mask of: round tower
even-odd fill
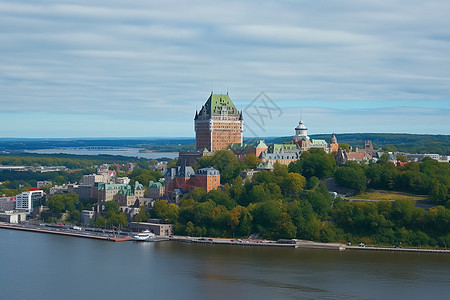
[[[305,141],[310,139],[307,134],[307,127],[304,125],[302,120],[301,119],[298,125],[295,129],[294,142]]]

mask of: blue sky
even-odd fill
[[[238,109],[245,109],[263,90],[280,111],[266,119],[263,126],[252,125],[252,118],[244,115],[247,127],[246,136],[291,136],[301,115],[310,133],[380,132],[450,134],[450,1],[364,1],[358,0],[328,1],[190,1],[38,1],[0,1],[0,137],[111,137],[194,136],[193,121],[196,107],[200,108],[212,90],[216,93],[228,93]]]

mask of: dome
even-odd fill
[[[296,130],[307,130],[306,126],[304,125],[302,120],[301,119],[298,125],[295,129]]]

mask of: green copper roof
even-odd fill
[[[311,147],[316,146],[322,146],[327,147],[327,142],[325,140],[321,139],[312,139],[311,141],[311,145],[310,145]]]
[[[294,150],[298,149],[298,145],[296,144],[273,144],[273,151],[276,152],[287,150]]]
[[[156,182],[150,181],[149,184],[149,188],[159,188],[159,189],[163,188],[163,184],[160,182]]]
[[[236,115],[238,114],[238,110],[236,108],[228,95],[213,94],[212,93],[204,105],[207,113],[212,116],[217,115],[221,115],[222,111],[226,112],[229,115]]]
[[[268,147],[263,140],[260,140],[257,146],[255,147],[258,148],[265,148],[267,149]]]

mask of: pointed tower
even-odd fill
[[[229,148],[231,145],[236,144],[243,145],[243,129],[244,123],[242,113],[238,111],[228,95],[211,94],[210,96],[199,112],[196,111],[196,114],[194,119],[196,136],[196,148],[199,150],[207,149],[212,152]]]
[[[339,143],[338,145],[337,139],[334,133],[333,133],[331,138],[330,141],[330,150],[331,154],[333,152],[337,152],[339,148]]]

